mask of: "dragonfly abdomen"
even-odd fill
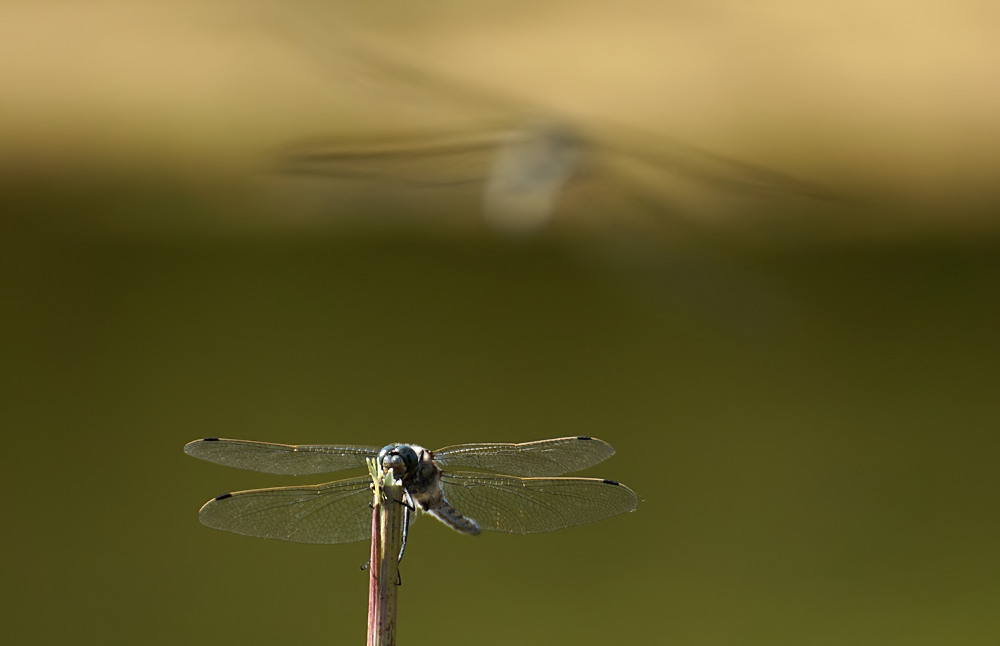
[[[434,516],[447,525],[460,532],[474,535],[479,534],[481,530],[477,523],[467,518],[460,513],[449,503],[443,497],[432,506],[424,511]]]

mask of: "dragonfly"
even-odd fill
[[[463,534],[475,535],[484,530],[513,534],[541,533],[594,522],[636,509],[639,499],[631,489],[616,481],[602,478],[554,477],[596,465],[614,454],[612,445],[592,437],[576,436],[521,443],[482,443],[453,445],[432,452],[416,444],[392,444],[382,447],[355,445],[295,445],[220,438],[198,439],[183,447],[187,455],[226,466],[281,475],[310,475],[365,468],[367,459],[375,458],[402,483],[407,506],[431,516]],[[249,536],[315,544],[336,544],[362,541],[371,537],[371,476],[367,475],[314,485],[265,488],[223,494],[205,503],[199,511],[200,522],[209,527]],[[407,512],[404,529],[410,524]]]
[[[475,83],[411,64],[405,54],[391,55],[386,47],[358,43],[347,47],[346,56],[369,71],[371,79],[387,79],[398,92],[412,87],[425,102],[457,104],[460,110],[491,116],[459,127],[387,134],[368,138],[312,138],[291,143],[276,153],[277,169],[287,174],[347,180],[369,180],[380,186],[436,189],[470,187],[479,194],[481,215],[489,226],[508,234],[537,233],[551,224],[559,213],[572,210],[574,220],[587,220],[589,211],[613,215],[615,221],[648,233],[661,230],[666,214],[681,212],[710,218],[728,210],[747,209],[764,197],[763,208],[770,210],[774,197],[827,201],[835,198],[826,188],[756,164],[740,161],[667,137],[611,123],[579,123],[564,114]],[[303,45],[305,50],[322,59],[323,45]]]

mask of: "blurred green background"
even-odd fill
[[[207,435],[303,444],[418,442],[431,449],[459,442],[520,441],[586,433],[611,442],[619,453],[587,474],[622,480],[644,500],[635,513],[547,535],[466,537],[424,518],[412,530],[400,594],[399,638],[404,643],[914,644],[997,644],[1000,591],[996,396],[1000,375],[1000,239],[996,234],[991,135],[972,117],[995,104],[970,65],[987,49],[980,7],[927,4],[906,30],[888,25],[889,3],[858,26],[766,3],[745,27],[786,33],[771,53],[747,56],[775,73],[769,90],[752,100],[739,94],[741,69],[686,88],[687,104],[664,120],[692,141],[821,179],[852,197],[835,205],[774,202],[783,219],[684,224],[673,238],[641,244],[614,225],[582,234],[567,223],[531,239],[508,239],[479,223],[476,200],[387,202],[364,192],[339,193],[262,177],[268,148],[297,135],[423,121],[422,112],[378,105],[356,70],[334,79],[310,72],[288,40],[269,36],[271,6],[100,3],[85,11],[58,2],[7,8],[4,84],[19,91],[3,110],[1,262],[4,486],[12,499],[5,522],[2,620],[9,643],[361,643],[365,634],[367,545],[313,546],[258,540],[205,529],[196,520],[200,504],[225,491],[306,481],[221,468],[183,455],[184,442]],[[395,39],[468,50],[467,66],[501,59],[500,37],[565,24],[568,38],[583,38],[586,25],[638,47],[622,24],[600,30],[601,2],[537,18],[502,7],[452,13],[445,3],[422,15],[344,4],[350,18]],[[892,112],[914,98],[903,91],[883,95],[876,83],[829,106],[821,97],[869,86],[862,72],[829,62],[864,58],[888,34],[900,53],[887,75],[953,101]],[[726,37],[746,14],[719,18],[707,10],[660,2],[635,17],[635,28]],[[837,68],[806,91],[780,70],[811,28],[829,36],[811,62]],[[626,120],[648,126],[657,98],[625,52],[619,65],[636,76],[638,100],[593,88],[594,95],[638,107]],[[829,112],[791,113],[781,80]],[[745,123],[711,110],[725,93],[746,100]],[[574,104],[574,89],[537,83],[540,91]],[[936,84],[951,64],[966,72],[947,89]],[[934,52],[951,54],[939,68],[920,67]],[[925,133],[927,146],[903,136],[910,126]],[[591,72],[626,82],[605,63]],[[879,126],[899,136],[871,140]]]

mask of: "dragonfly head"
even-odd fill
[[[403,444],[401,445],[387,445],[381,449],[379,456],[379,460],[382,466],[385,471],[392,471],[396,479],[402,479],[405,475],[413,472],[418,467],[418,457],[413,448],[408,445]]]

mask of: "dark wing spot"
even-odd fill
[[[219,441],[219,438],[215,437],[211,437],[209,438],[205,438],[202,440],[206,442]]]
[[[603,482],[604,483],[609,485],[620,486],[620,483],[616,481],[607,479],[604,479]]]
[[[218,501],[226,499],[232,497],[232,493],[225,493],[215,498],[214,500]]]
[[[592,440],[593,438],[589,436],[579,436],[575,439],[582,440]]]

